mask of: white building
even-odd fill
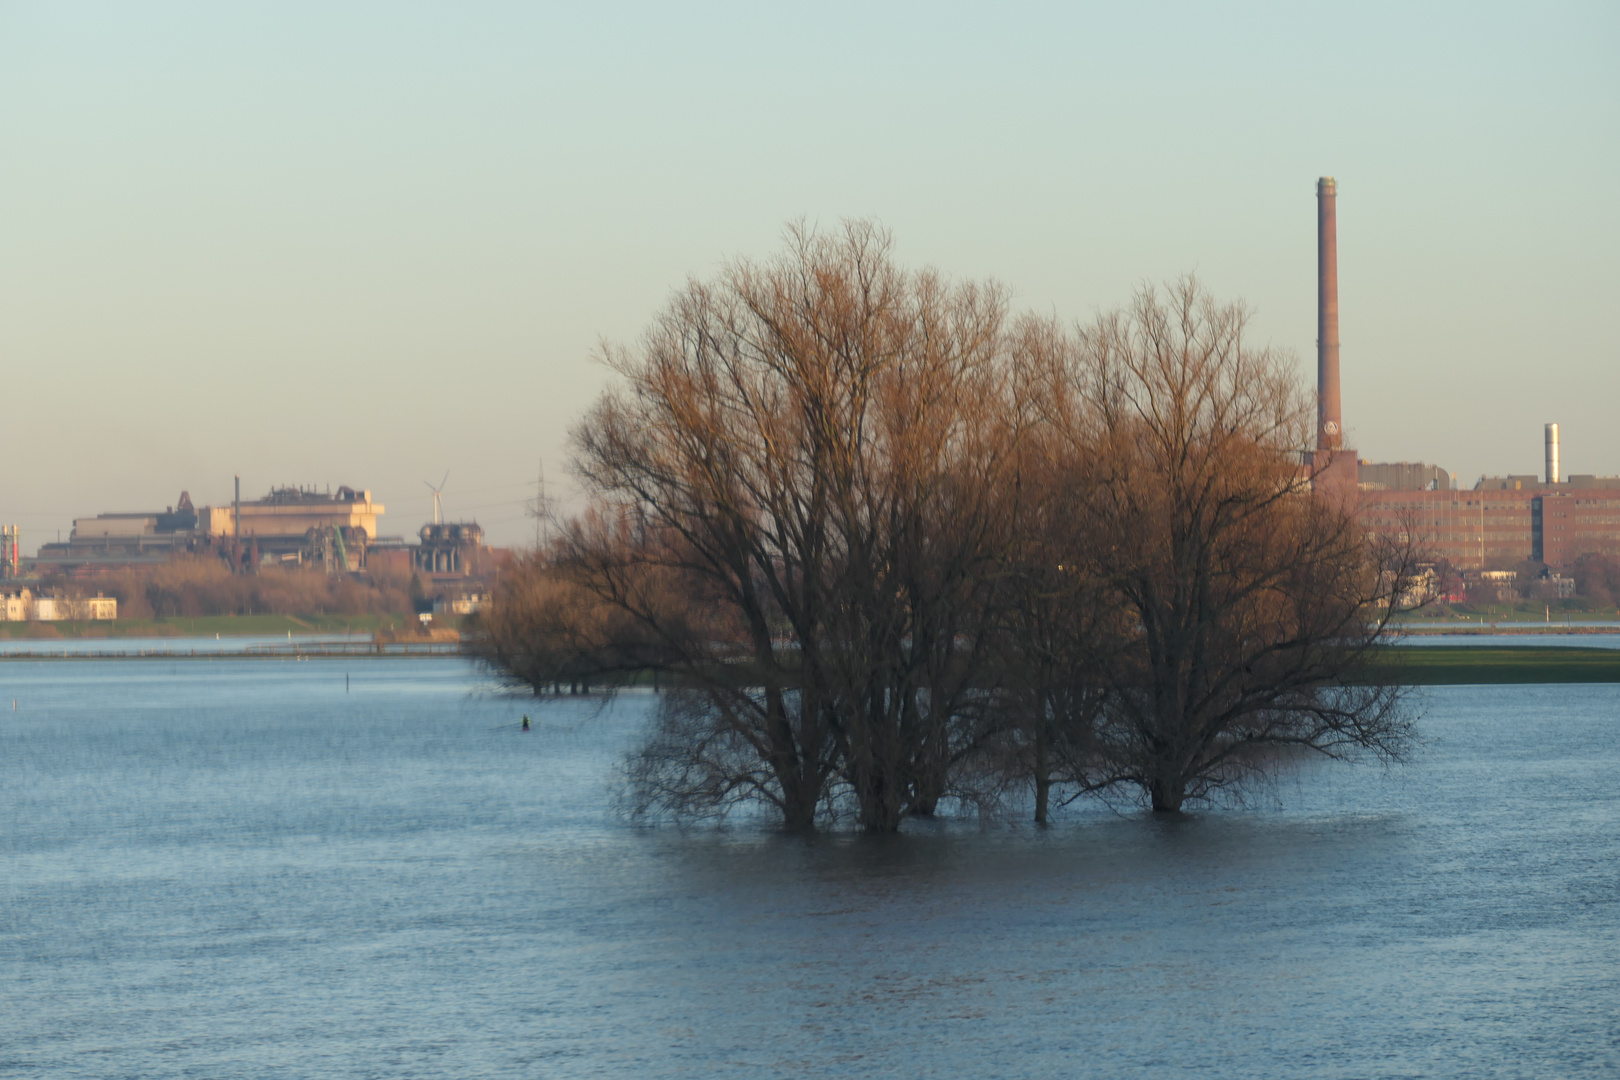
[[[7,621],[26,621],[31,615],[34,599],[32,591],[26,588],[10,590],[0,594],[0,619]]]
[[[435,599],[433,606],[433,614],[446,614],[467,615],[481,610],[489,598],[488,594],[472,593],[462,593],[456,596]]]
[[[100,621],[117,620],[117,598],[101,596],[82,598],[51,596],[34,596],[28,588],[0,596],[0,606],[5,621],[52,621],[71,620]]]

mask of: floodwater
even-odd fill
[[[743,825],[723,830],[632,827],[610,807],[615,763],[648,714],[650,695],[548,705],[491,694],[460,660],[5,662],[1,677],[0,771],[0,1074],[35,1077],[1235,1077],[1574,1077],[1620,1073],[1620,685],[1447,687],[1424,692],[1423,751],[1402,769],[1316,765],[1233,808],[1172,822],[1090,804],[1049,830],[968,822],[912,828],[899,837],[795,840]]]

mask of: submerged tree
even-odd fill
[[[591,572],[563,545],[552,545],[515,558],[495,588],[491,604],[471,618],[467,627],[468,650],[512,683],[529,687],[534,693],[591,691],[592,686],[613,686],[667,666],[677,656],[666,642],[667,637],[699,634],[696,616],[702,613],[675,592],[673,581],[645,567],[633,586],[624,586],[665,623],[665,635],[653,632],[626,607],[600,595]]]
[[[930,815],[952,794],[970,798],[1028,784],[1043,822],[1054,802],[1121,785],[1138,789],[1155,810],[1172,811],[1264,772],[1290,753],[1401,755],[1410,734],[1399,688],[1361,684],[1352,677],[1387,633],[1390,600],[1410,589],[1417,552],[1364,534],[1349,507],[1313,496],[1300,452],[1311,433],[1311,403],[1278,354],[1247,343],[1243,308],[1216,304],[1190,278],[1072,332],[1049,320],[1008,322],[1000,290],[897,269],[881,231],[857,222],[833,236],[795,229],[786,254],[770,264],[740,263],[679,293],[637,347],[606,353],[621,380],[574,432],[575,462],[592,506],[509,578],[482,624],[481,650],[493,665],[531,686],[609,682],[652,670],[668,687],[655,727],[629,770],[639,808],[717,814],[744,801],[770,804],[790,829],[810,829],[830,811],[848,809],[868,831],[895,831],[905,815]]]
[[[736,264],[711,284],[693,283],[676,298],[637,350],[608,353],[625,387],[606,397],[576,433],[577,467],[605,516],[631,523],[632,542],[577,524],[566,533],[570,560],[587,571],[579,580],[658,638],[686,689],[637,767],[645,802],[683,810],[719,807],[741,795],[775,804],[789,828],[809,828],[829,801],[846,795],[867,830],[892,831],[906,812],[932,812],[947,785],[950,766],[976,738],[971,716],[985,669],[982,623],[994,603],[995,573],[1009,518],[1001,422],[1003,300],[994,288],[949,285],[932,273],[904,273],[891,264],[886,234],[857,222],[835,237],[794,230],[788,253],[772,265]],[[710,612],[704,635],[677,626],[627,584],[653,567]]]
[[[1083,582],[1081,601],[1104,613],[1102,638],[1079,642],[1105,696],[1084,781],[1090,787],[1128,783],[1143,790],[1154,810],[1172,811],[1263,771],[1291,751],[1400,756],[1410,738],[1398,687],[1345,683],[1386,634],[1392,598],[1405,593],[1417,568],[1414,547],[1373,541],[1356,525],[1353,508],[1314,496],[1299,452],[1311,432],[1311,403],[1277,353],[1245,342],[1246,312],[1238,305],[1219,305],[1187,278],[1163,293],[1146,288],[1128,310],[1103,316],[1079,334],[1072,381],[1085,412],[1086,453],[1078,454],[1064,481],[1084,523],[1084,535],[1063,558]]]

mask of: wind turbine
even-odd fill
[[[442,506],[441,502],[442,492],[448,477],[448,469],[439,486],[435,488],[430,482],[424,481],[425,485],[429,487],[433,494],[434,508],[434,525],[442,524]]]

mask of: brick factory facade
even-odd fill
[[[1599,480],[1585,477],[1552,486],[1531,478],[1508,478],[1517,487],[1504,487],[1501,480],[1484,480],[1474,490],[1368,491],[1360,492],[1360,517],[1370,530],[1393,535],[1416,535],[1437,559],[1445,559],[1459,569],[1477,570],[1513,565],[1531,559],[1554,569],[1569,568],[1582,554],[1620,556],[1620,481],[1603,478],[1603,486],[1580,484]]]

